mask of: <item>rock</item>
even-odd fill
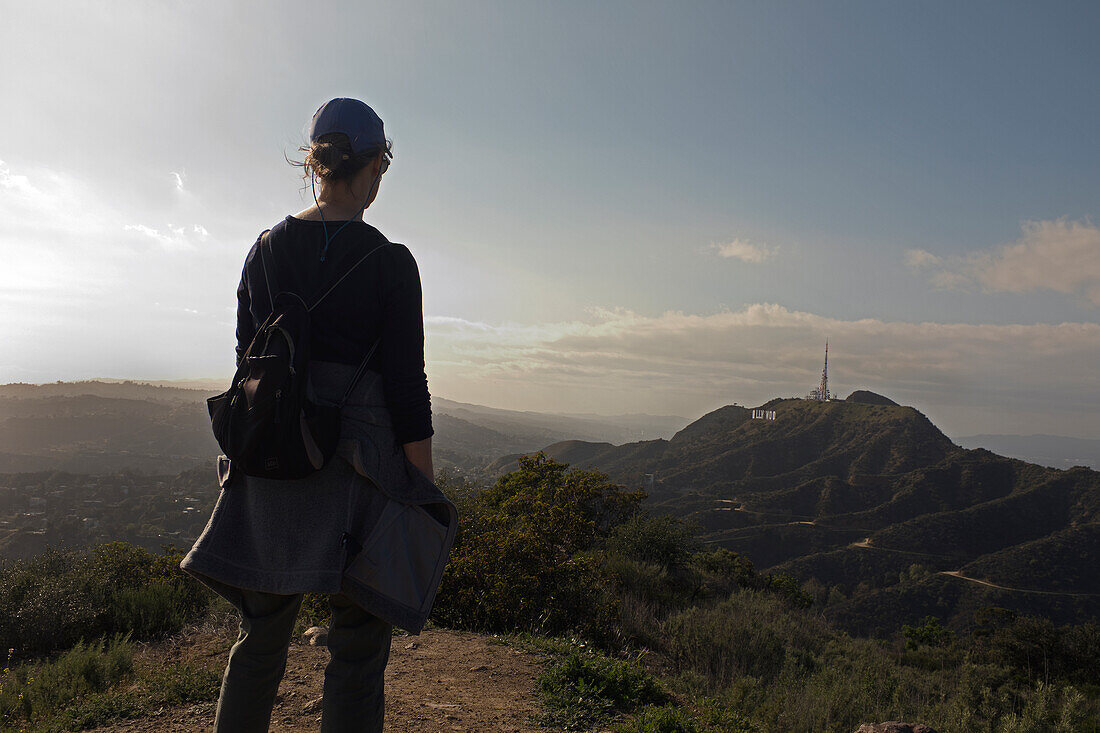
[[[893,721],[879,723],[867,723],[860,726],[855,733],[937,733],[935,730],[928,726],[921,724],[912,724]]]
[[[324,699],[319,697],[306,703],[302,709],[302,714],[312,714],[320,711],[322,707],[322,700]]]
[[[412,642],[405,646],[405,649],[412,650],[416,649],[420,646],[418,642]]]
[[[324,627],[314,626],[305,631],[302,638],[302,643],[314,646],[327,646],[328,629]]]

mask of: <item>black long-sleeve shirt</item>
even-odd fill
[[[273,294],[285,291],[297,293],[310,304],[364,255],[380,245],[385,245],[362,263],[312,312],[310,358],[358,366],[378,337],[381,341],[367,368],[382,374],[383,387],[398,443],[408,443],[432,436],[430,396],[424,367],[424,337],[421,282],[414,257],[404,245],[391,243],[375,228],[361,221],[351,221],[330,243],[323,263],[320,259],[325,240],[322,222],[288,217],[271,228],[270,249],[265,253]],[[238,364],[260,325],[272,312],[257,240],[246,257],[238,292],[236,347]],[[330,235],[345,222],[327,222]]]

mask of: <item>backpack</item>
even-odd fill
[[[261,236],[259,249],[272,312],[259,328],[241,360],[228,391],[207,400],[214,436],[227,457],[248,476],[272,479],[301,479],[322,468],[335,453],[340,431],[340,412],[362,375],[379,342],[375,341],[353,376],[339,403],[319,403],[314,398],[308,374],[311,313],[347,276],[372,254],[386,245],[375,247],[344,272],[342,276],[310,305],[297,294],[286,292],[275,293],[263,249],[271,248],[268,229]]]

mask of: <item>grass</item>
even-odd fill
[[[737,710],[729,701],[711,697],[692,697],[694,691],[702,687],[697,678],[694,685],[684,686],[682,677],[665,681],[649,671],[643,653],[631,659],[612,658],[599,653],[589,641],[576,638],[549,638],[525,634],[506,638],[506,643],[545,654],[551,659],[550,664],[537,680],[543,711],[533,722],[554,730],[569,731],[605,730],[610,724],[617,733],[767,733],[767,729]],[[677,684],[681,688],[686,704],[668,691]]]
[[[29,733],[53,733],[82,730],[119,720],[142,717],[163,707],[217,699],[221,673],[206,666],[175,659],[168,655],[140,655],[138,647],[125,635],[88,643],[80,641],[71,649],[52,658],[10,666],[10,661],[17,651],[12,649],[7,652],[8,663],[0,677],[0,732],[25,731]]]

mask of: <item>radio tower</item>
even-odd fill
[[[826,341],[825,352],[825,359],[821,379],[820,386],[808,395],[808,399],[819,401],[828,401],[831,397],[828,388],[827,365],[828,367],[828,341]]]

